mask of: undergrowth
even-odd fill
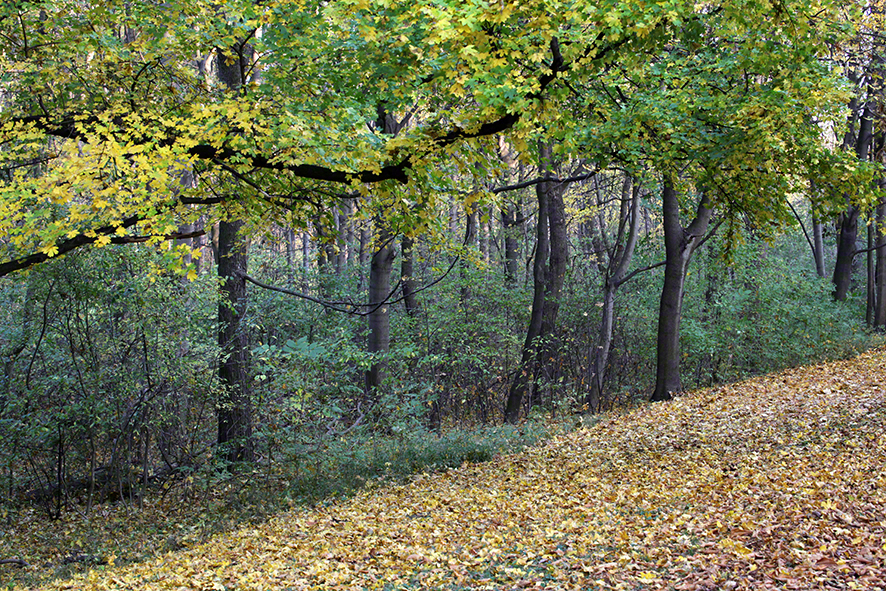
[[[500,454],[520,451],[569,428],[566,422],[535,421],[516,426],[488,426],[467,430],[454,430],[437,434],[421,431],[394,437],[348,437],[330,441],[301,457],[298,463],[255,464],[224,469],[208,464],[149,489],[144,497],[93,506],[88,514],[73,501],[60,519],[52,519],[34,507],[5,506],[0,514],[0,559],[16,559],[28,564],[0,564],[0,588],[30,587],[95,568],[143,561],[157,554],[187,548],[205,541],[211,536],[249,524],[257,524],[283,510],[329,503],[352,495],[360,489],[404,481],[414,474],[444,470],[465,463],[485,462]]]

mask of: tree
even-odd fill
[[[685,228],[680,221],[680,203],[672,179],[665,178],[662,188],[662,201],[664,234],[666,251],[666,261],[658,321],[656,386],[652,396],[652,401],[668,400],[674,392],[683,390],[680,375],[680,324],[685,280],[691,256],[701,243],[711,219],[713,212],[704,194],[700,196],[694,219]]]
[[[538,387],[537,380],[542,372],[555,360],[556,348],[554,344],[556,323],[560,302],[560,294],[565,276],[568,255],[567,251],[565,209],[563,199],[565,184],[559,180],[554,180],[555,163],[551,143],[539,142],[539,169],[544,180],[535,185],[538,207],[536,230],[536,244],[533,265],[533,297],[529,323],[517,373],[511,385],[506,403],[505,420],[512,424],[518,420],[521,407],[527,395],[531,396],[530,405],[538,402]]]

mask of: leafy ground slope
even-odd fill
[[[576,431],[524,453],[437,474],[420,476],[407,485],[370,490],[340,504],[282,515],[261,526],[219,536],[210,543],[127,567],[107,568],[53,584],[55,589],[674,589],[886,589],[886,351],[875,351],[849,361],[803,368],[684,396],[668,403],[647,406],[625,415],[608,417],[592,428]]]

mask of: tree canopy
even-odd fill
[[[86,244],[101,245],[149,236],[157,242],[174,235],[182,222],[196,217],[244,216],[259,225],[274,218],[302,224],[342,192],[385,196],[395,186],[399,197],[384,202],[389,215],[421,215],[437,189],[453,182],[440,171],[454,166],[469,176],[493,166],[494,153],[483,139],[504,132],[524,155],[527,143],[541,136],[558,138],[557,150],[604,165],[646,166],[703,183],[711,200],[760,224],[787,219],[781,195],[809,176],[856,193],[871,177],[821,141],[821,123],[834,120],[849,91],[827,54],[850,32],[852,13],[839,2],[596,2],[421,2],[353,1],[320,4],[286,0],[214,2],[188,1],[162,3],[10,2],[0,8],[2,107],[0,114],[0,227],[4,252],[0,272],[6,274]],[[227,90],[208,74],[213,59],[240,65],[247,83],[236,91]],[[382,134],[378,113],[390,113],[409,122],[395,138]]]

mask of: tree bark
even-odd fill
[[[246,306],[247,245],[241,234],[243,221],[224,221],[219,224],[219,258],[218,273],[222,281],[218,313],[219,327],[218,340],[221,352],[219,370],[222,392],[217,411],[218,425],[217,441],[228,461],[252,461],[254,456],[252,444],[252,408],[251,383],[248,372],[249,361],[248,336],[241,324]]]
[[[419,308],[415,292],[416,286],[416,279],[414,275],[414,239],[404,235],[401,241],[401,285],[405,309],[408,316],[413,317],[417,315]]]
[[[651,401],[661,401],[671,399],[672,393],[682,391],[680,371],[680,326],[686,273],[691,257],[707,230],[713,211],[705,205],[705,200],[703,195],[696,210],[695,217],[688,227],[683,227],[680,220],[680,204],[671,178],[665,177],[662,194],[666,258],[664,281],[660,302],[657,342],[657,359],[656,382]]]
[[[817,276],[822,278],[826,277],[824,259],[824,248],[823,241],[822,224],[819,218],[815,215],[813,215],[812,223],[814,252],[813,253]]]
[[[516,225],[517,215],[515,207],[512,203],[505,203],[500,212],[502,227],[504,247],[504,262],[505,280],[508,285],[516,285],[518,269],[518,242],[515,229]]]
[[[367,345],[368,351],[380,356],[365,373],[365,386],[368,393],[380,387],[384,380],[386,363],[385,357],[389,349],[390,341],[390,307],[386,300],[390,293],[390,281],[394,258],[393,237],[386,221],[378,215],[375,220],[376,243],[377,247],[370,264],[369,289],[369,299],[370,313],[368,317],[369,339]],[[384,105],[380,103],[377,107],[376,129],[386,135],[395,136],[407,123],[408,117],[399,122],[392,114],[388,113]]]
[[[510,388],[505,410],[505,420],[513,424],[518,420],[522,404],[542,367],[542,359],[548,370],[551,356],[550,343],[546,348],[548,355],[540,355],[543,339],[554,334],[559,307],[560,293],[562,288],[568,256],[563,198],[564,185],[556,182],[546,181],[535,186],[538,203],[537,239],[533,269],[533,302],[527,334],[522,349],[520,366]],[[548,179],[552,176],[553,163],[552,150],[550,144],[541,144],[540,149],[540,167]]]
[[[220,221],[218,231],[218,274],[222,282],[218,312],[219,329],[218,338],[220,352],[219,375],[222,391],[217,410],[218,429],[217,441],[225,457],[230,461],[254,461],[254,452],[252,438],[252,400],[251,383],[248,372],[249,361],[248,336],[241,323],[246,307],[247,242],[242,235],[243,221]],[[218,55],[218,76],[221,83],[230,91],[237,91],[245,81],[245,72],[249,70],[252,52],[250,47],[237,43],[232,58]]]
[[[876,216],[876,269],[875,276],[876,288],[875,293],[876,305],[875,305],[873,326],[880,328],[886,326],[886,232],[886,202],[881,202],[877,205]]]
[[[388,352],[390,343],[390,321],[389,306],[386,302],[380,305],[388,296],[390,291],[390,279],[393,266],[394,254],[390,232],[384,227],[382,221],[377,221],[377,242],[378,246],[371,260],[369,282],[369,299],[370,313],[368,317],[369,338],[366,349],[371,353],[383,356]],[[380,358],[375,361],[365,373],[365,385],[368,392],[378,388],[384,380],[384,370],[386,363],[384,359]]]
[[[840,221],[836,260],[833,274],[834,292],[833,296],[836,301],[845,301],[851,286],[852,268],[856,250],[859,209],[855,204],[848,204],[847,211],[842,214]],[[865,106],[859,124],[859,130],[855,145],[856,154],[859,160],[867,160],[873,133],[873,104],[869,101]]]
[[[626,176],[622,189],[622,195],[619,218],[620,222],[618,235],[616,240],[617,248],[607,268],[603,287],[600,327],[596,348],[593,353],[589,379],[590,391],[586,400],[589,410],[595,412],[600,410],[603,399],[604,383],[611,347],[614,325],[614,315],[615,297],[618,289],[623,283],[632,259],[638,238],[640,217],[639,204],[639,186],[633,183],[630,177]]]

